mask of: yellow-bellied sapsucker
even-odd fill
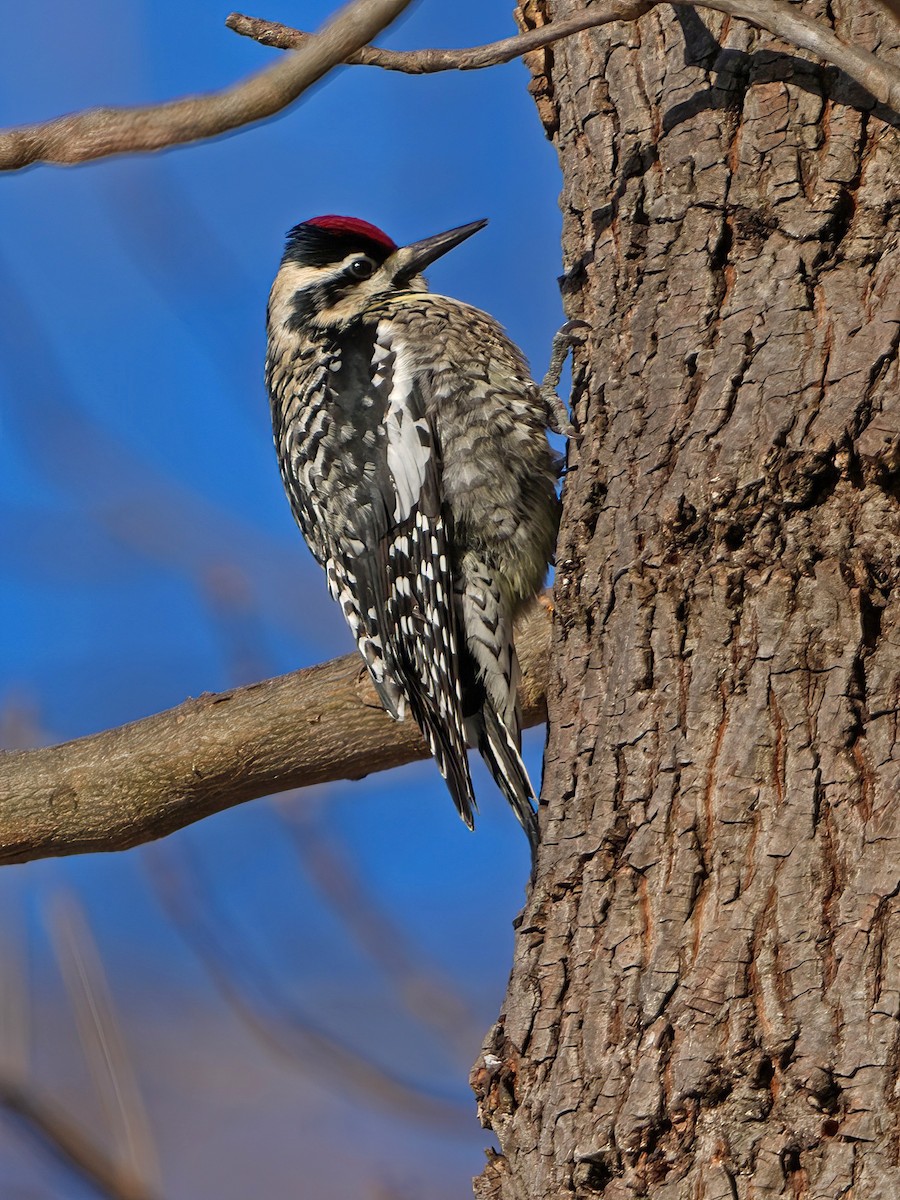
[[[295,518],[345,616],[387,713],[400,720],[408,708],[423,732],[464,821],[471,829],[474,801],[466,744],[476,745],[534,845],[538,842],[534,792],[521,758],[513,622],[518,610],[542,588],[554,546],[558,520],[558,462],[546,437],[548,427],[561,432],[566,413],[552,390],[537,388],[522,355],[490,316],[460,301],[429,293],[420,271],[485,225],[484,220],[399,248],[385,233],[359,219],[323,215],[292,228],[269,300],[266,375],[281,473]]]

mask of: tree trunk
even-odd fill
[[[659,6],[632,25],[613,25],[563,41],[532,63],[538,107],[563,163],[567,310],[595,331],[576,366],[577,437],[570,448],[556,580],[555,681],[551,683],[539,874],[519,926],[508,998],[472,1075],[484,1119],[500,1143],[475,1188],[481,1200],[556,1200],[559,1196],[704,1200],[743,1197],[893,1200],[900,1194],[900,756],[897,739],[900,641],[900,417],[897,392],[900,331],[900,155],[896,119],[838,73],[738,21],[698,10]],[[896,62],[900,27],[863,3],[817,1],[801,9],[834,24],[838,34]],[[581,8],[581,0],[554,0],[549,15],[561,19]],[[536,2],[525,5],[525,24],[537,24]]]

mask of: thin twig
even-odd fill
[[[0,131],[0,170],[16,170],[39,162],[71,164],[128,152],[145,152],[213,137],[270,117],[288,106],[321,77],[394,21],[412,0],[356,0],[342,9],[302,51],[226,89],[151,106],[124,108],[99,108],[64,116],[45,123]]]
[[[208,694],[159,715],[62,745],[37,750],[0,752],[0,864],[51,856],[123,849],[154,839],[244,801],[288,789],[341,779],[354,778],[429,756],[414,721],[393,722],[384,711],[356,654],[290,675],[219,694]],[[536,603],[518,628],[516,640],[524,675],[520,691],[525,726],[536,725],[545,718],[545,689],[549,674],[550,619],[544,606]]]
[[[612,22],[635,20],[650,10],[658,0],[614,0],[609,3],[592,7],[590,11],[562,21],[488,44],[464,49],[426,49],[414,51],[393,51],[371,46],[361,47],[343,61],[353,65],[369,65],[410,74],[432,73],[450,70],[475,70],[502,64],[574,34]],[[226,19],[226,25],[238,34],[279,49],[295,50],[309,43],[316,35],[294,29],[279,23],[232,12]]]
[[[864,49],[841,42],[828,27],[796,11],[783,0],[680,0],[686,5],[718,11],[738,18],[763,29],[835,66],[867,90],[877,100],[900,112],[900,70]],[[472,70],[498,65],[572,35],[616,21],[634,21],[655,6],[648,0],[624,0],[590,8],[589,12],[489,44],[465,49],[393,51],[371,46],[362,47],[344,60],[348,64],[368,65],[411,74],[430,73],[449,70]],[[298,49],[316,36],[274,22],[233,12],[225,22],[233,31],[267,45],[283,49]]]
[[[411,0],[356,0],[328,24],[322,32],[312,35],[270,22],[233,13],[228,19],[229,27],[266,44],[297,50],[298,55],[221,91],[145,107],[91,109],[39,124],[0,131],[0,170],[14,170],[38,163],[72,164],[124,153],[146,152],[214,137],[270,117],[293,103],[304,91],[339,63],[363,63],[412,73],[475,69],[500,64],[576,33],[615,21],[633,21],[654,7],[655,0],[619,0],[574,18],[483,46],[462,50],[387,51],[364,45],[406,9]],[[838,67],[880,102],[900,110],[900,71],[863,49],[842,43],[828,28],[797,12],[781,0],[681,0],[694,7],[704,7],[735,16],[768,31]],[[893,11],[898,0],[888,0]]]
[[[705,7],[736,17],[764,29],[798,48],[806,50],[839,69],[864,88],[877,100],[900,113],[900,69],[863,49],[840,41],[828,27],[797,11],[794,6],[779,0],[679,0],[695,7]]]

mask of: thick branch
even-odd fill
[[[900,112],[900,70],[863,49],[840,41],[828,27],[804,15],[782,0],[685,0],[693,7],[706,7],[741,19],[764,29],[796,47],[806,50],[839,69],[863,87],[878,101]]]
[[[46,749],[0,753],[0,864],[51,856],[125,849],[161,836],[244,801],[291,788],[359,777],[428,756],[414,722],[395,723],[384,713],[356,654],[319,666],[226,693],[204,695],[168,711],[122,727]],[[544,605],[536,604],[522,621],[516,638],[524,674],[521,692],[525,725],[534,725],[545,719],[544,697],[549,668],[549,615]]]
[[[70,164],[128,152],[143,152],[210,138],[271,116],[288,106],[321,77],[386,27],[407,7],[411,0],[357,0],[343,9],[295,55],[223,90],[147,107],[91,109],[43,123],[0,132],[0,170],[19,169],[39,162]]]
[[[833,65],[866,89],[877,100],[900,112],[900,70],[863,49],[841,42],[828,27],[798,12],[782,0],[680,0],[691,7],[706,8],[734,16],[767,31]],[[655,5],[647,0],[623,0],[593,7],[589,11],[522,34],[477,47],[445,50],[392,51],[366,45],[343,60],[348,64],[369,65],[412,74],[478,69],[501,64],[574,34],[612,22],[636,20]],[[233,12],[225,22],[232,30],[266,45],[293,50],[308,44],[316,36],[273,22]]]

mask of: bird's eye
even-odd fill
[[[368,258],[362,257],[352,261],[347,268],[347,272],[354,278],[360,280],[369,278],[373,273],[376,265]]]

